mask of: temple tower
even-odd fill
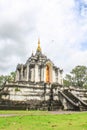
[[[62,70],[61,70],[53,64],[53,62],[45,56],[42,52],[42,50],[40,44],[40,39],[38,39],[38,45],[36,51],[36,53],[31,55],[31,57],[27,60],[25,64],[18,64],[16,71],[16,81],[25,81],[35,83],[39,82],[38,83],[44,82],[45,83],[57,83],[61,84],[63,83],[62,80]]]

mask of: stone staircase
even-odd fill
[[[87,104],[82,101],[77,97],[73,94],[67,90],[64,90],[63,93],[75,103],[79,106],[79,110],[82,111],[86,111],[87,109]]]
[[[71,99],[74,103],[78,103],[78,99],[67,90],[64,90],[63,93]]]

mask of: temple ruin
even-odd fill
[[[38,40],[38,46],[35,54],[32,53],[28,60],[27,60],[25,64],[18,64],[16,70],[16,74],[15,81],[13,82],[7,82],[5,83],[0,91],[0,109],[13,109],[32,110],[58,110],[62,109],[67,110],[87,110],[87,90],[83,89],[82,90],[78,88],[77,89],[72,87],[66,88],[63,85],[63,70],[56,66],[54,64],[49,58],[42,53],[42,50],[40,46],[40,40]]]

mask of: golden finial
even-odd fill
[[[41,52],[40,41],[40,39],[38,39],[38,44],[37,51]]]

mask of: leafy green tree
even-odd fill
[[[2,87],[2,86],[6,81],[10,82],[15,81],[15,77],[16,73],[15,72],[11,72],[10,75],[1,75],[0,78],[0,87]]]
[[[9,81],[15,81],[16,72],[11,72],[9,77]]]
[[[2,74],[0,77],[0,86],[5,82],[5,78]]]
[[[72,85],[72,79],[71,75],[67,74],[66,75],[66,76],[63,82],[65,87],[66,85],[68,87]]]
[[[72,70],[68,76],[67,74],[64,80],[64,85],[67,86],[71,86],[82,87],[86,87],[87,85],[87,67],[85,66],[77,66],[73,69]]]

